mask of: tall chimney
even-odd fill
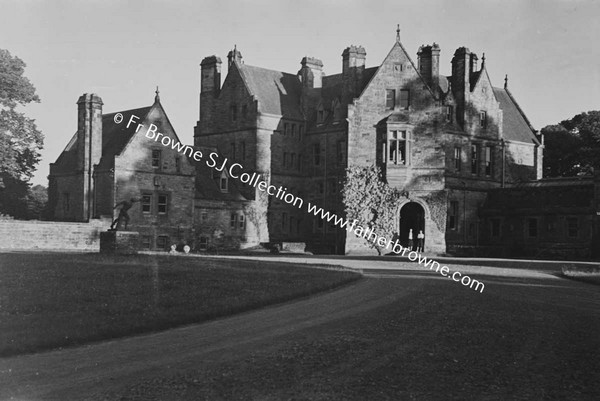
[[[78,218],[82,221],[87,221],[94,216],[94,170],[94,166],[98,164],[102,155],[102,100],[97,94],[83,94],[78,100],[78,124],[77,139],[78,143],[77,166],[83,177],[82,187],[83,195],[83,206],[82,215]]]
[[[455,52],[452,61],[452,88],[454,96],[456,100],[458,122],[462,125],[465,121],[465,107],[469,100],[470,90],[470,76],[472,65],[471,51],[465,47],[460,47]]]
[[[297,72],[302,82],[302,86],[305,88],[322,88],[322,72],[323,64],[321,60],[316,58],[310,57],[303,57],[301,61],[302,68]]]
[[[418,64],[419,72],[428,85],[434,90],[439,86],[439,65],[440,49],[439,44],[433,43],[433,45],[421,46],[417,54],[418,56]]]
[[[366,60],[366,50],[361,46],[356,46],[352,45],[344,50],[342,54],[342,77],[344,84],[344,89],[346,93],[346,101],[351,101],[351,99],[359,95],[358,91],[361,87]]]

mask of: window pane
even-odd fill
[[[159,214],[163,214],[167,213],[167,209],[168,197],[165,195],[158,195],[158,212]]]
[[[408,90],[401,90],[400,93],[400,108],[403,109],[407,109],[409,108],[410,98],[410,91]]]
[[[386,109],[394,109],[395,105],[395,90],[391,89],[387,89],[389,90],[386,90]]]

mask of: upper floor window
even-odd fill
[[[232,104],[230,107],[230,113],[231,121],[236,121],[237,119],[237,106],[236,104]]]
[[[230,227],[231,229],[235,229],[237,226],[237,214],[233,213],[231,213],[230,218]]]
[[[392,131],[388,131],[387,161],[390,163],[400,165],[407,165],[407,152],[408,148],[407,143],[407,131],[400,131],[394,130]]]
[[[453,121],[453,119],[454,109],[452,105],[447,105],[445,108],[445,118],[446,122],[452,123]]]
[[[290,163],[289,167],[292,169],[295,167],[296,163],[296,155],[295,153],[291,153],[290,156]]]
[[[462,149],[459,147],[455,147],[454,150],[454,168],[457,172],[461,171],[462,162],[461,158],[462,154]]]
[[[241,110],[242,114],[242,118],[246,118],[248,113],[248,109],[247,105],[243,104],[245,105],[242,105]]]
[[[479,146],[475,144],[471,144],[471,173],[474,174],[478,174],[479,172],[479,159],[478,161],[479,155]]]
[[[291,136],[294,137],[296,136],[296,124],[291,124]]]
[[[493,172],[493,148],[489,146],[486,146],[485,149],[485,156],[484,154],[485,160],[485,175],[488,176],[492,176]]]
[[[479,117],[480,127],[485,128],[487,127],[487,113],[486,111],[482,111],[479,113]]]
[[[244,229],[245,227],[245,216],[244,214],[240,214],[239,217],[239,227],[240,229]]]
[[[285,123],[284,124],[284,135],[288,135],[289,133],[289,125],[291,124]]]
[[[301,140],[303,139],[304,129],[303,125],[299,125],[298,129],[299,139]]]
[[[152,195],[150,194],[143,194],[142,197],[141,201],[141,205],[142,213],[151,213],[152,207]]]
[[[156,169],[160,169],[161,161],[161,150],[155,149],[153,149],[152,152],[152,167]]]
[[[386,109],[391,110],[395,109],[395,103],[396,91],[393,89],[387,89],[386,92]]]
[[[176,158],[175,156],[175,162],[176,172],[180,173],[181,171],[181,158],[177,156]]]
[[[158,197],[157,208],[158,214],[166,214],[168,210],[168,196],[165,194],[159,194]]]
[[[288,154],[289,153],[285,152],[283,154],[283,167],[286,168],[288,167]]]
[[[315,166],[316,166],[320,165],[321,157],[321,152],[320,143],[317,143],[313,145],[313,162]]]
[[[245,161],[246,159],[246,145],[244,141],[241,142],[240,151],[240,157],[242,161]]]
[[[404,89],[400,91],[400,109],[407,110],[409,109],[410,103],[410,91],[406,89]]]

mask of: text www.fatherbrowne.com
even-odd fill
[[[388,249],[392,252],[408,257],[411,262],[415,262],[452,280],[481,293],[483,292],[485,284],[457,271],[451,272],[450,268],[415,251],[399,244],[398,239],[393,241],[377,234],[371,228],[360,226],[355,218],[351,223],[347,220],[306,201],[306,211],[311,214],[350,232],[360,238],[370,241],[380,249]],[[260,178],[260,174],[244,172],[243,166],[238,163],[228,163],[227,157],[221,162],[216,152],[211,152],[206,161],[206,165],[220,172],[227,168],[227,172],[231,177],[239,180],[244,184],[252,186],[293,206],[304,209],[305,203],[303,199],[286,191],[288,189],[280,186],[278,188]],[[202,152],[188,145],[184,145],[170,137],[157,132],[158,128],[155,124],[149,124],[145,134],[147,138],[161,143],[164,147],[169,147],[199,162],[203,160],[204,156]],[[139,117],[132,114],[127,124],[127,129],[132,124],[138,124],[136,132],[142,128],[143,124],[138,123]],[[122,113],[117,113],[114,118],[115,123],[120,123],[124,120]]]

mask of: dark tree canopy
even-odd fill
[[[35,170],[36,165],[40,159],[40,151],[43,145],[43,135],[37,128],[34,121],[17,110],[17,106],[23,106],[31,102],[39,102],[39,98],[35,92],[35,88],[27,78],[23,76],[25,64],[21,59],[12,56],[9,51],[0,49],[0,177],[11,177],[17,180],[28,181]]]
[[[549,125],[541,129],[545,139],[544,162],[544,177],[574,176],[586,174],[592,174],[594,170],[600,170],[600,111],[591,111],[579,114],[568,120],[563,121],[556,125]]]

